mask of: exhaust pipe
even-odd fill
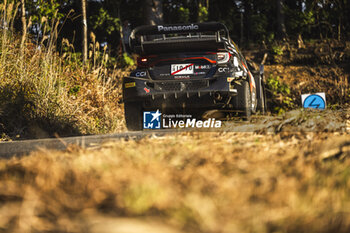
[[[218,101],[221,101],[222,99],[222,97],[220,93],[219,92],[215,92],[214,95],[214,99]]]

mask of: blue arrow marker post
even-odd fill
[[[315,94],[303,94],[302,97],[302,102],[303,108],[309,108],[320,109],[322,110],[326,108],[326,100],[325,93],[317,93]]]

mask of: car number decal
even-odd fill
[[[171,66],[171,75],[184,75],[193,74],[194,72],[194,64],[174,64],[172,65]]]

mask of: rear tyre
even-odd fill
[[[142,125],[143,120],[142,105],[140,102],[125,102],[124,105],[125,118],[127,129],[131,131],[139,131],[143,129],[143,123]]]
[[[241,111],[239,115],[242,117],[243,120],[248,121],[250,120],[252,113],[252,102],[250,89],[248,81],[243,81],[241,85],[237,87],[238,94],[235,99],[236,101],[235,105],[236,105],[237,110]]]

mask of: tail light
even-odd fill
[[[156,58],[157,58],[157,55],[148,55],[150,56],[142,57],[138,57],[137,59],[137,63],[138,67],[148,68],[150,66],[154,63]]]
[[[217,53],[217,64],[224,64],[229,62],[231,55],[230,53],[224,52],[221,52]]]
[[[137,60],[137,66],[140,67],[148,67],[148,58],[144,57],[138,57]]]

